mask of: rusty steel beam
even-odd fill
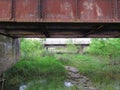
[[[44,34],[46,38],[50,38],[50,34],[47,32],[43,32],[43,34]]]
[[[18,36],[20,35],[23,36],[25,35],[27,38],[27,35],[31,37],[31,35],[35,36],[36,35],[44,35],[44,37],[52,38],[53,37],[57,37],[55,38],[60,37],[90,37],[92,36],[97,37],[101,37],[101,35],[103,35],[107,37],[108,37],[108,35],[111,37],[120,37],[120,23],[16,23],[18,22],[14,23],[10,22],[5,23],[7,22],[3,22],[1,23],[0,24],[1,33],[8,35],[17,37]],[[108,33],[108,34],[105,33],[109,32]],[[115,33],[116,32],[118,33]],[[96,36],[97,35],[99,36]]]
[[[17,38],[13,35],[14,36],[7,34],[7,31],[5,30],[1,30],[0,28],[0,34],[8,37],[15,38]]]
[[[108,22],[119,22],[120,20],[120,0],[0,0],[0,21],[4,21],[23,22],[82,22],[80,23],[87,22]],[[91,6],[88,5],[90,4]]]

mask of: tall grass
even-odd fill
[[[116,40],[111,39],[107,44],[107,46],[105,41],[101,41],[101,40],[95,43],[96,42],[92,43],[96,45],[91,45],[88,51],[90,53],[85,55],[75,54],[64,54],[60,55],[48,52],[44,51],[44,50],[40,41],[33,41],[25,40],[23,39],[21,43],[21,61],[20,61],[9,70],[5,73],[6,82],[6,86],[15,87],[13,86],[18,86],[23,83],[24,85],[24,83],[29,85],[28,90],[77,90],[76,87],[68,88],[65,87],[63,83],[65,79],[66,71],[64,67],[66,65],[67,65],[78,68],[81,74],[85,75],[85,76],[89,77],[90,81],[91,79],[93,83],[99,90],[120,90],[120,65],[119,61],[120,59],[119,54],[119,49],[120,47],[115,45],[116,43],[117,45],[120,44],[116,41],[120,41],[118,39]],[[109,43],[110,44],[109,48],[110,48],[108,51],[108,44]],[[118,51],[114,50],[114,46],[115,46],[115,49],[118,49]],[[69,48],[74,46],[70,45],[69,44]],[[115,44],[113,43],[110,41],[115,41]],[[41,83],[41,80],[46,81]],[[9,90],[10,90],[10,88],[6,89]],[[107,50],[107,51],[103,51],[103,50]],[[113,63],[114,61],[114,64],[110,64]],[[100,46],[97,45],[101,44],[100,45]],[[112,58],[112,59],[110,58],[111,56]],[[112,50],[114,51],[113,53]],[[114,53],[115,51],[115,55]],[[117,65],[116,63],[117,61]]]
[[[33,84],[29,85],[28,86],[27,90],[76,90],[76,87],[74,86],[70,88],[66,87],[65,88],[63,81],[64,83],[64,79],[60,77],[49,77],[51,78],[47,78],[46,82],[42,82],[42,84],[40,81],[36,82],[37,81],[31,83]]]
[[[21,42],[21,60],[11,68],[5,73],[6,85],[6,87],[13,87],[18,86],[23,83],[27,83],[33,80],[38,80],[42,78],[47,78],[45,79],[52,77],[56,78],[59,77],[63,82],[63,78],[65,78],[66,71],[63,65],[59,62],[58,61],[54,56],[53,54],[50,54],[46,52],[45,55],[44,52],[45,52],[41,43],[41,41],[37,40],[32,40],[22,39]],[[42,55],[44,54],[44,56]]]
[[[80,73],[86,76],[91,80],[92,80],[93,84],[98,88],[101,90],[119,90],[120,88],[120,65],[109,65],[109,60],[110,62],[109,58],[96,56],[86,55],[63,55],[65,56],[61,56],[63,59],[63,57],[67,58],[68,56],[69,60],[68,59],[66,63],[66,60],[65,63],[62,59],[62,61],[60,60],[58,61],[64,64],[65,65],[69,65],[75,67],[79,69]],[[59,58],[60,56],[60,55],[58,56]]]
[[[7,84],[10,86],[20,85],[21,83],[25,83],[30,81],[33,80],[38,80],[38,79],[43,77],[43,78],[47,77],[45,78],[54,77],[61,77],[65,76],[66,70],[65,72],[64,66],[60,63],[53,57],[43,57],[45,58],[41,58],[37,60],[32,61],[28,61],[22,60],[15,65],[9,70],[6,72],[6,76],[5,77],[7,81]]]

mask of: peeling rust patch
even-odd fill
[[[81,19],[86,19],[90,20],[91,18],[95,18],[93,19],[97,18],[98,19],[103,17],[103,13],[101,8],[95,0],[85,0],[83,3],[83,10],[81,10]]]
[[[57,19],[55,20],[59,19],[64,20],[62,19],[67,19],[67,20],[71,19],[75,19],[76,17],[76,6],[75,8],[76,4],[74,0],[43,0],[43,4],[42,2],[43,6],[44,4],[42,12],[43,14],[43,18],[46,19]]]

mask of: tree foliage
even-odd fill
[[[113,39],[115,38],[109,38],[105,39],[107,38],[103,38],[101,39],[92,39],[92,42],[89,48],[88,47],[88,52],[92,54],[99,55],[110,56],[108,57],[114,58],[119,57],[120,53],[120,39],[118,38]]]
[[[41,53],[43,50],[43,45],[42,44],[43,40],[37,40],[33,39],[35,40],[27,39],[21,39],[21,45],[20,43],[21,51],[21,58],[25,60],[31,60],[35,58],[33,57],[39,57]]]
[[[78,47],[73,43],[72,39],[69,39],[67,43],[67,50],[70,51],[77,51]]]

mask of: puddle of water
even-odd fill
[[[21,85],[19,88],[19,90],[26,90],[27,86],[28,85]]]
[[[70,82],[64,82],[64,85],[67,87],[72,87],[74,85]]]

